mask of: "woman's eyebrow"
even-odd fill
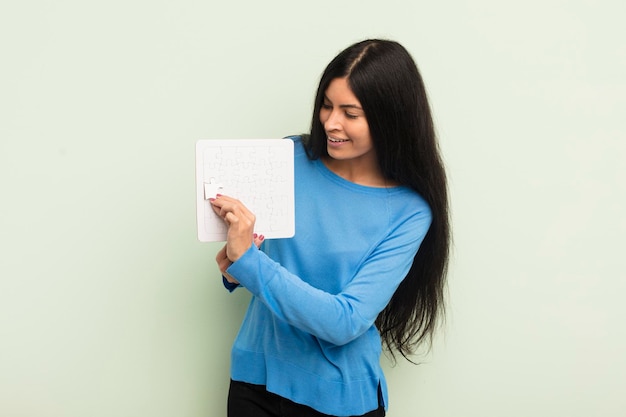
[[[341,108],[350,108],[354,109],[363,110],[361,107],[355,104],[342,104],[338,106]],[[324,96],[324,100],[329,102],[332,103],[332,102],[325,94]]]
[[[363,109],[361,107],[354,104],[342,104],[344,105],[339,105],[340,108],[349,108],[361,110]]]

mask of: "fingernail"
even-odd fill
[[[209,198],[210,203],[211,202],[215,201],[215,198]]]
[[[257,233],[254,233],[253,236],[254,240],[255,239],[258,237]]]
[[[222,196],[222,194],[216,194],[216,198],[217,196],[218,198]]]
[[[259,238],[259,240],[262,240],[260,241],[264,240],[265,236],[264,238],[264,235],[260,235]]]

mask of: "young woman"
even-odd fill
[[[228,225],[227,245],[215,257],[229,290],[241,285],[253,294],[252,301],[232,350],[231,383],[228,406],[230,416],[384,416],[387,405],[387,386],[379,362],[383,346],[406,357],[421,343],[429,343],[443,310],[443,295],[449,248],[448,202],[445,173],[439,152],[425,88],[413,59],[399,43],[385,40],[365,40],[349,47],[332,60],[322,75],[316,97],[310,135],[291,137],[295,146],[296,230],[294,238],[263,241],[254,234],[255,216],[240,201],[225,195],[212,200],[213,209]]]

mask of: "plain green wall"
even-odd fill
[[[229,296],[222,288],[213,260],[217,245],[198,243],[195,229],[194,142],[201,138],[276,138],[308,129],[314,88],[325,64],[346,45],[367,37],[388,37],[401,41],[414,55],[429,89],[450,179],[455,245],[449,280],[448,322],[420,367],[401,362],[395,368],[384,358],[391,391],[390,417],[419,416],[438,417],[623,416],[626,380],[625,233],[626,37],[623,30],[624,2],[532,0],[524,2],[485,0],[450,2],[395,1],[175,1],[119,0],[107,1],[3,1],[0,16],[0,415],[8,417],[210,417],[224,415],[230,347],[249,298],[243,290]]]

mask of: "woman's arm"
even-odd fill
[[[369,329],[385,306],[408,271],[430,222],[430,215],[417,215],[396,230],[390,232],[388,238],[381,242],[361,265],[346,287],[338,294],[328,293],[312,286],[271,259],[264,253],[251,246],[239,255],[241,247],[237,246],[232,249],[235,258],[224,271],[244,286],[270,309],[275,316],[304,331],[336,345],[346,344]],[[239,245],[247,240],[240,235],[249,233],[240,227],[241,221],[235,217],[242,216],[251,219],[234,199],[219,201],[219,213],[229,226],[229,239],[224,250],[230,260],[230,244]]]

